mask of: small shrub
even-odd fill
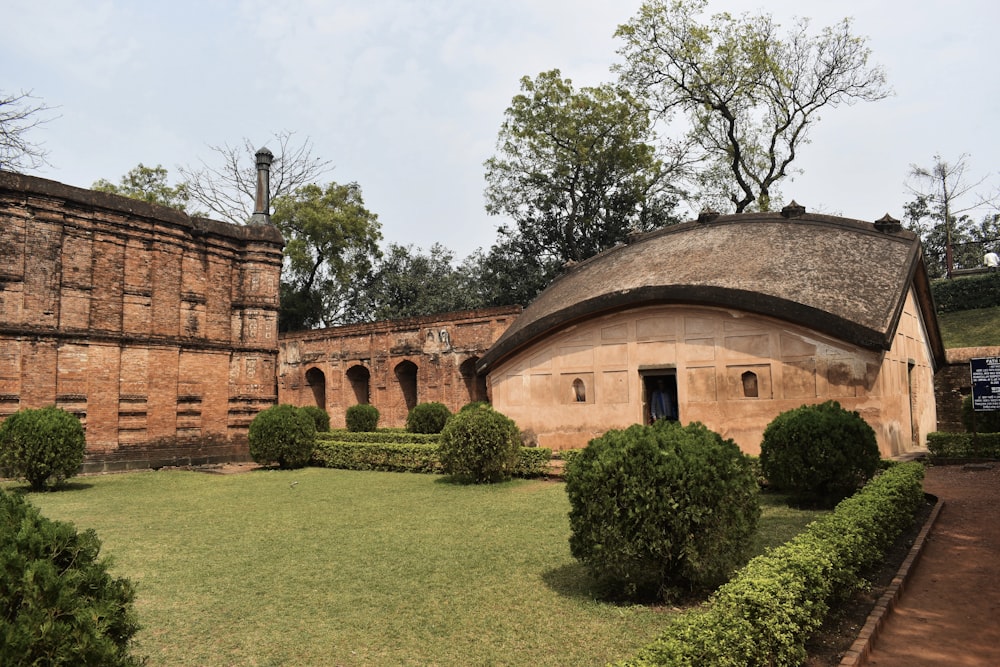
[[[487,401],[474,401],[464,405],[460,408],[459,412],[463,412],[469,410],[473,410],[485,408],[492,408],[492,405]]]
[[[972,397],[970,394],[963,399],[961,409],[961,416],[962,422],[967,432],[988,433],[1000,433],[1000,411],[974,411]]]
[[[369,404],[359,404],[349,407],[346,411],[346,423],[348,431],[357,432],[371,432],[376,430],[380,415],[376,407]]]
[[[698,422],[684,426],[665,420],[650,426],[635,425],[624,430],[613,430],[591,441],[586,449],[572,458],[565,468],[566,489],[570,503],[571,552],[615,597],[667,599],[685,590],[709,588],[725,580],[731,571],[745,562],[760,514],[756,480],[749,460],[732,440],[725,440]]]
[[[86,447],[84,429],[76,417],[56,407],[47,407],[40,409],[24,409],[8,417],[0,426],[0,467],[7,477],[26,479],[33,490],[42,490],[51,482],[55,487],[77,473],[83,461]]]
[[[406,422],[406,430],[412,433],[434,434],[442,431],[451,414],[450,410],[441,402],[426,402],[418,404],[412,408],[408,414]]]
[[[517,464],[520,447],[519,431],[514,421],[484,404],[475,407],[461,410],[449,420],[442,432],[439,454],[443,469],[446,473],[478,483],[490,483],[510,479]]]
[[[835,400],[816,405],[805,405],[778,415],[766,428],[762,440],[760,462],[765,477],[774,488],[788,492],[792,503],[810,506],[831,507],[841,500],[853,494],[871,478],[879,466],[880,456],[875,433],[856,411],[846,411]]]
[[[104,665],[113,666],[140,665],[141,661],[130,654],[132,639],[139,627],[134,609],[135,590],[127,579],[115,579],[108,575],[109,560],[99,558],[101,544],[93,529],[78,533],[71,524],[45,518],[21,496],[0,490],[0,588],[0,664],[11,666],[48,665]]]
[[[320,407],[311,405],[300,407],[300,409],[308,414],[314,421],[315,429],[317,433],[324,433],[330,431],[330,419],[328,413]]]
[[[259,413],[250,424],[248,435],[250,454],[254,461],[263,464],[277,463],[281,469],[300,468],[308,464],[315,445],[316,428],[313,418],[307,412],[291,405],[284,404],[273,406]]]

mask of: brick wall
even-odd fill
[[[971,394],[971,377],[970,358],[1000,357],[1000,347],[994,347],[956,348],[947,350],[947,364],[938,371],[935,378],[935,393],[938,415],[938,430],[946,432],[964,432],[965,428],[961,420],[961,403],[965,397]]]
[[[487,399],[485,380],[475,374],[475,362],[510,325],[521,311],[519,306],[468,311],[286,334],[281,335],[278,374],[278,398],[280,402],[298,405],[320,405],[330,414],[332,427],[344,427],[346,408],[359,403],[369,402],[380,410],[380,426],[397,427],[404,425],[409,409],[417,403],[433,401],[444,403],[454,412],[467,402]]]
[[[112,195],[75,188],[44,179],[0,172],[0,420],[19,409],[55,404],[78,415],[87,427],[87,469],[164,465],[246,457],[246,430],[254,414],[276,400],[278,286],[281,263],[282,236],[272,226],[235,226]]]

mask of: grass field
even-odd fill
[[[113,574],[131,578],[138,586],[139,653],[148,656],[150,665],[599,665],[629,656],[656,636],[671,610],[641,606],[618,606],[595,600],[591,580],[568,552],[568,503],[562,483],[524,480],[493,486],[458,486],[440,476],[313,469],[262,472],[225,476],[179,471],[146,472],[72,479],[68,491],[27,495],[48,517],[74,522],[79,529],[94,528],[114,561]],[[797,533],[816,514],[791,510],[765,495],[765,519],[756,549],[779,544]]]
[[[991,346],[1000,345],[1000,306],[996,307],[945,313],[939,313],[938,318],[945,348]]]

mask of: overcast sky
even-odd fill
[[[500,219],[484,213],[482,163],[493,154],[497,132],[520,78],[557,67],[579,87],[609,81],[620,43],[612,33],[637,12],[641,0],[135,0],[0,0],[5,29],[0,45],[0,91],[32,91],[59,115],[32,137],[45,143],[51,165],[35,174],[82,188],[103,177],[113,182],[139,163],[165,166],[174,180],[179,166],[213,158],[209,145],[268,142],[275,131],[290,130],[314,142],[314,155],[331,160],[335,167],[326,180],[360,183],[368,208],[379,215],[385,241],[424,247],[440,241],[461,257],[493,243]],[[780,190],[810,209],[873,221],[887,212],[899,219],[908,196],[904,183],[911,164],[930,165],[936,152],[949,161],[968,153],[971,179],[995,178],[1000,142],[1000,85],[997,29],[1000,24],[1000,4],[993,0],[879,0],[801,1],[714,0],[708,12],[768,12],[785,25],[795,16],[808,16],[816,29],[853,16],[855,33],[868,37],[875,62],[884,65],[895,96],[883,101],[827,110],[795,163],[805,172]]]

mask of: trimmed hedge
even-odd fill
[[[54,487],[61,485],[64,480],[77,474],[85,455],[85,432],[79,418],[54,406],[37,409],[22,409],[6,418],[0,426],[0,470],[5,476],[27,480],[32,490],[39,491],[45,489],[50,483]]]
[[[308,414],[314,420],[315,426],[316,433],[327,432],[330,430],[330,419],[328,413],[320,407],[311,405],[303,406],[300,409]]]
[[[441,402],[425,402],[416,405],[409,411],[406,422],[406,430],[412,433],[431,434],[440,434],[451,415],[451,411]]]
[[[377,431],[363,432],[355,432],[342,429],[334,429],[327,433],[317,434],[317,441],[351,442],[376,444],[383,443],[418,444],[429,444],[438,445],[440,441],[440,434],[421,434],[411,433],[401,429],[381,429]]]
[[[395,472],[442,473],[437,444],[422,444],[410,442],[374,442],[370,443],[318,439],[313,453],[312,464],[321,467],[354,470],[374,470]],[[549,462],[552,456],[551,450],[543,448],[521,448],[517,463],[512,470],[513,476],[526,478],[543,477],[550,473]]]
[[[978,458],[1000,458],[1000,433],[955,433],[933,432],[928,434],[927,441],[928,450],[933,457],[947,459]]]
[[[973,399],[971,394],[963,399],[961,407],[961,420],[967,432],[990,433],[995,433],[1000,432],[1000,411],[975,411],[973,408]]]
[[[960,278],[939,280],[932,282],[931,289],[938,312],[942,313],[992,307],[1000,305],[1000,272],[990,272]]]
[[[256,415],[250,425],[247,435],[250,455],[254,461],[265,465],[276,461],[281,469],[301,468],[307,465],[315,445],[316,428],[314,418],[307,412],[290,404],[280,404],[269,407]]]
[[[376,431],[380,415],[379,411],[375,406],[368,404],[355,404],[346,409],[345,416],[346,423],[348,431],[359,432],[372,432]]]
[[[487,406],[461,410],[449,420],[442,432],[439,454],[444,472],[473,483],[493,483],[508,480],[513,476],[519,458],[520,444],[520,432],[515,422],[505,415]]]
[[[862,577],[879,563],[898,536],[912,523],[916,511],[924,501],[922,486],[923,466],[917,462],[894,465],[868,483],[859,493],[841,502],[832,513],[816,521],[788,543],[754,559],[711,596],[707,607],[675,616],[661,636],[631,660],[616,663],[621,667],[667,666],[796,667],[806,659],[805,641],[822,625],[832,601],[850,596],[862,582]]]
[[[78,532],[72,524],[45,518],[21,496],[0,490],[0,645],[0,663],[6,666],[71,665],[127,666],[144,664],[140,658],[132,654],[133,638],[139,627],[134,606],[135,590],[129,579],[113,578],[108,572],[110,559],[100,557],[101,543],[93,529]]]

